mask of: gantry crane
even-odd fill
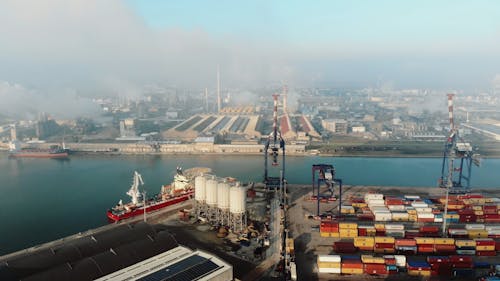
[[[459,132],[455,125],[453,113],[453,100],[454,94],[448,94],[448,105],[450,129],[449,134],[445,143],[441,174],[439,181],[439,187],[449,189],[449,193],[466,193],[470,191],[470,185],[472,165],[479,165],[479,159],[477,154],[474,154],[471,144],[462,140],[459,135]]]
[[[341,215],[342,195],[342,180],[336,178],[335,173],[335,169],[333,165],[327,164],[312,164],[312,191],[313,197],[315,197],[317,201],[317,216],[321,215],[320,214],[320,202],[323,200],[328,202],[336,199],[334,196],[334,189],[337,185],[339,188],[339,202],[338,217],[342,216]],[[322,184],[325,184],[328,190],[329,194],[322,194],[320,190]],[[316,194],[314,193],[316,189]]]

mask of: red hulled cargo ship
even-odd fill
[[[141,175],[137,172],[134,173],[133,182],[131,187],[127,194],[127,195],[131,196],[131,202],[124,204],[120,201],[116,206],[107,211],[107,216],[110,221],[114,222],[151,212],[179,203],[191,199],[194,195],[194,189],[189,179],[183,174],[182,169],[177,168],[177,173],[174,177],[174,181],[170,185],[162,186],[160,193],[148,200],[144,200],[144,195],[139,192],[139,184],[144,185]]]

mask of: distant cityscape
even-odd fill
[[[279,94],[278,117],[280,130],[292,153],[303,153],[309,150],[334,153],[342,143],[418,142],[426,143],[443,142],[447,134],[449,126],[445,92],[414,89],[394,90],[369,88],[353,90],[343,89],[290,89],[286,86],[253,90],[230,89],[222,90],[200,89],[196,90],[155,87],[145,87],[143,96],[132,98],[106,97],[91,99],[101,113],[91,118],[62,119],[47,112],[39,112],[37,118],[22,119],[5,116],[1,118],[0,137],[3,149],[8,148],[8,143],[11,139],[10,128],[15,125],[17,138],[26,146],[65,142],[84,151],[147,152],[225,152],[258,153],[263,151],[260,146],[272,131],[273,103],[273,94]],[[455,93],[455,117],[462,137],[478,141],[500,141],[500,93],[493,91],[489,93],[470,94]],[[103,143],[111,143],[117,146],[99,147]],[[333,150],[329,149],[332,144],[338,147]]]

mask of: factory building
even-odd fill
[[[208,253],[200,251],[193,251],[183,246],[179,246],[170,250],[105,276],[95,280],[98,281],[110,281],[133,280],[173,280],[224,281],[233,280],[233,270],[232,266],[218,258]]]
[[[343,134],[347,134],[348,127],[348,123],[346,120],[340,119],[324,119],[326,120],[322,120],[322,125],[324,129],[325,130],[336,133]]]

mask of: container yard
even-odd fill
[[[320,216],[316,214],[316,203],[309,187],[289,185],[290,206],[288,210],[290,237],[295,237],[295,258],[298,274],[302,280],[369,280],[379,278],[391,278],[388,280],[423,280],[471,280],[491,274],[500,260],[497,254],[500,250],[499,199],[497,190],[484,190],[465,195],[449,196],[448,213],[444,216],[445,196],[443,188],[411,188],[351,186],[344,187],[340,217],[338,213],[340,200],[323,200],[320,206]],[[446,221],[446,232],[442,232]]]

